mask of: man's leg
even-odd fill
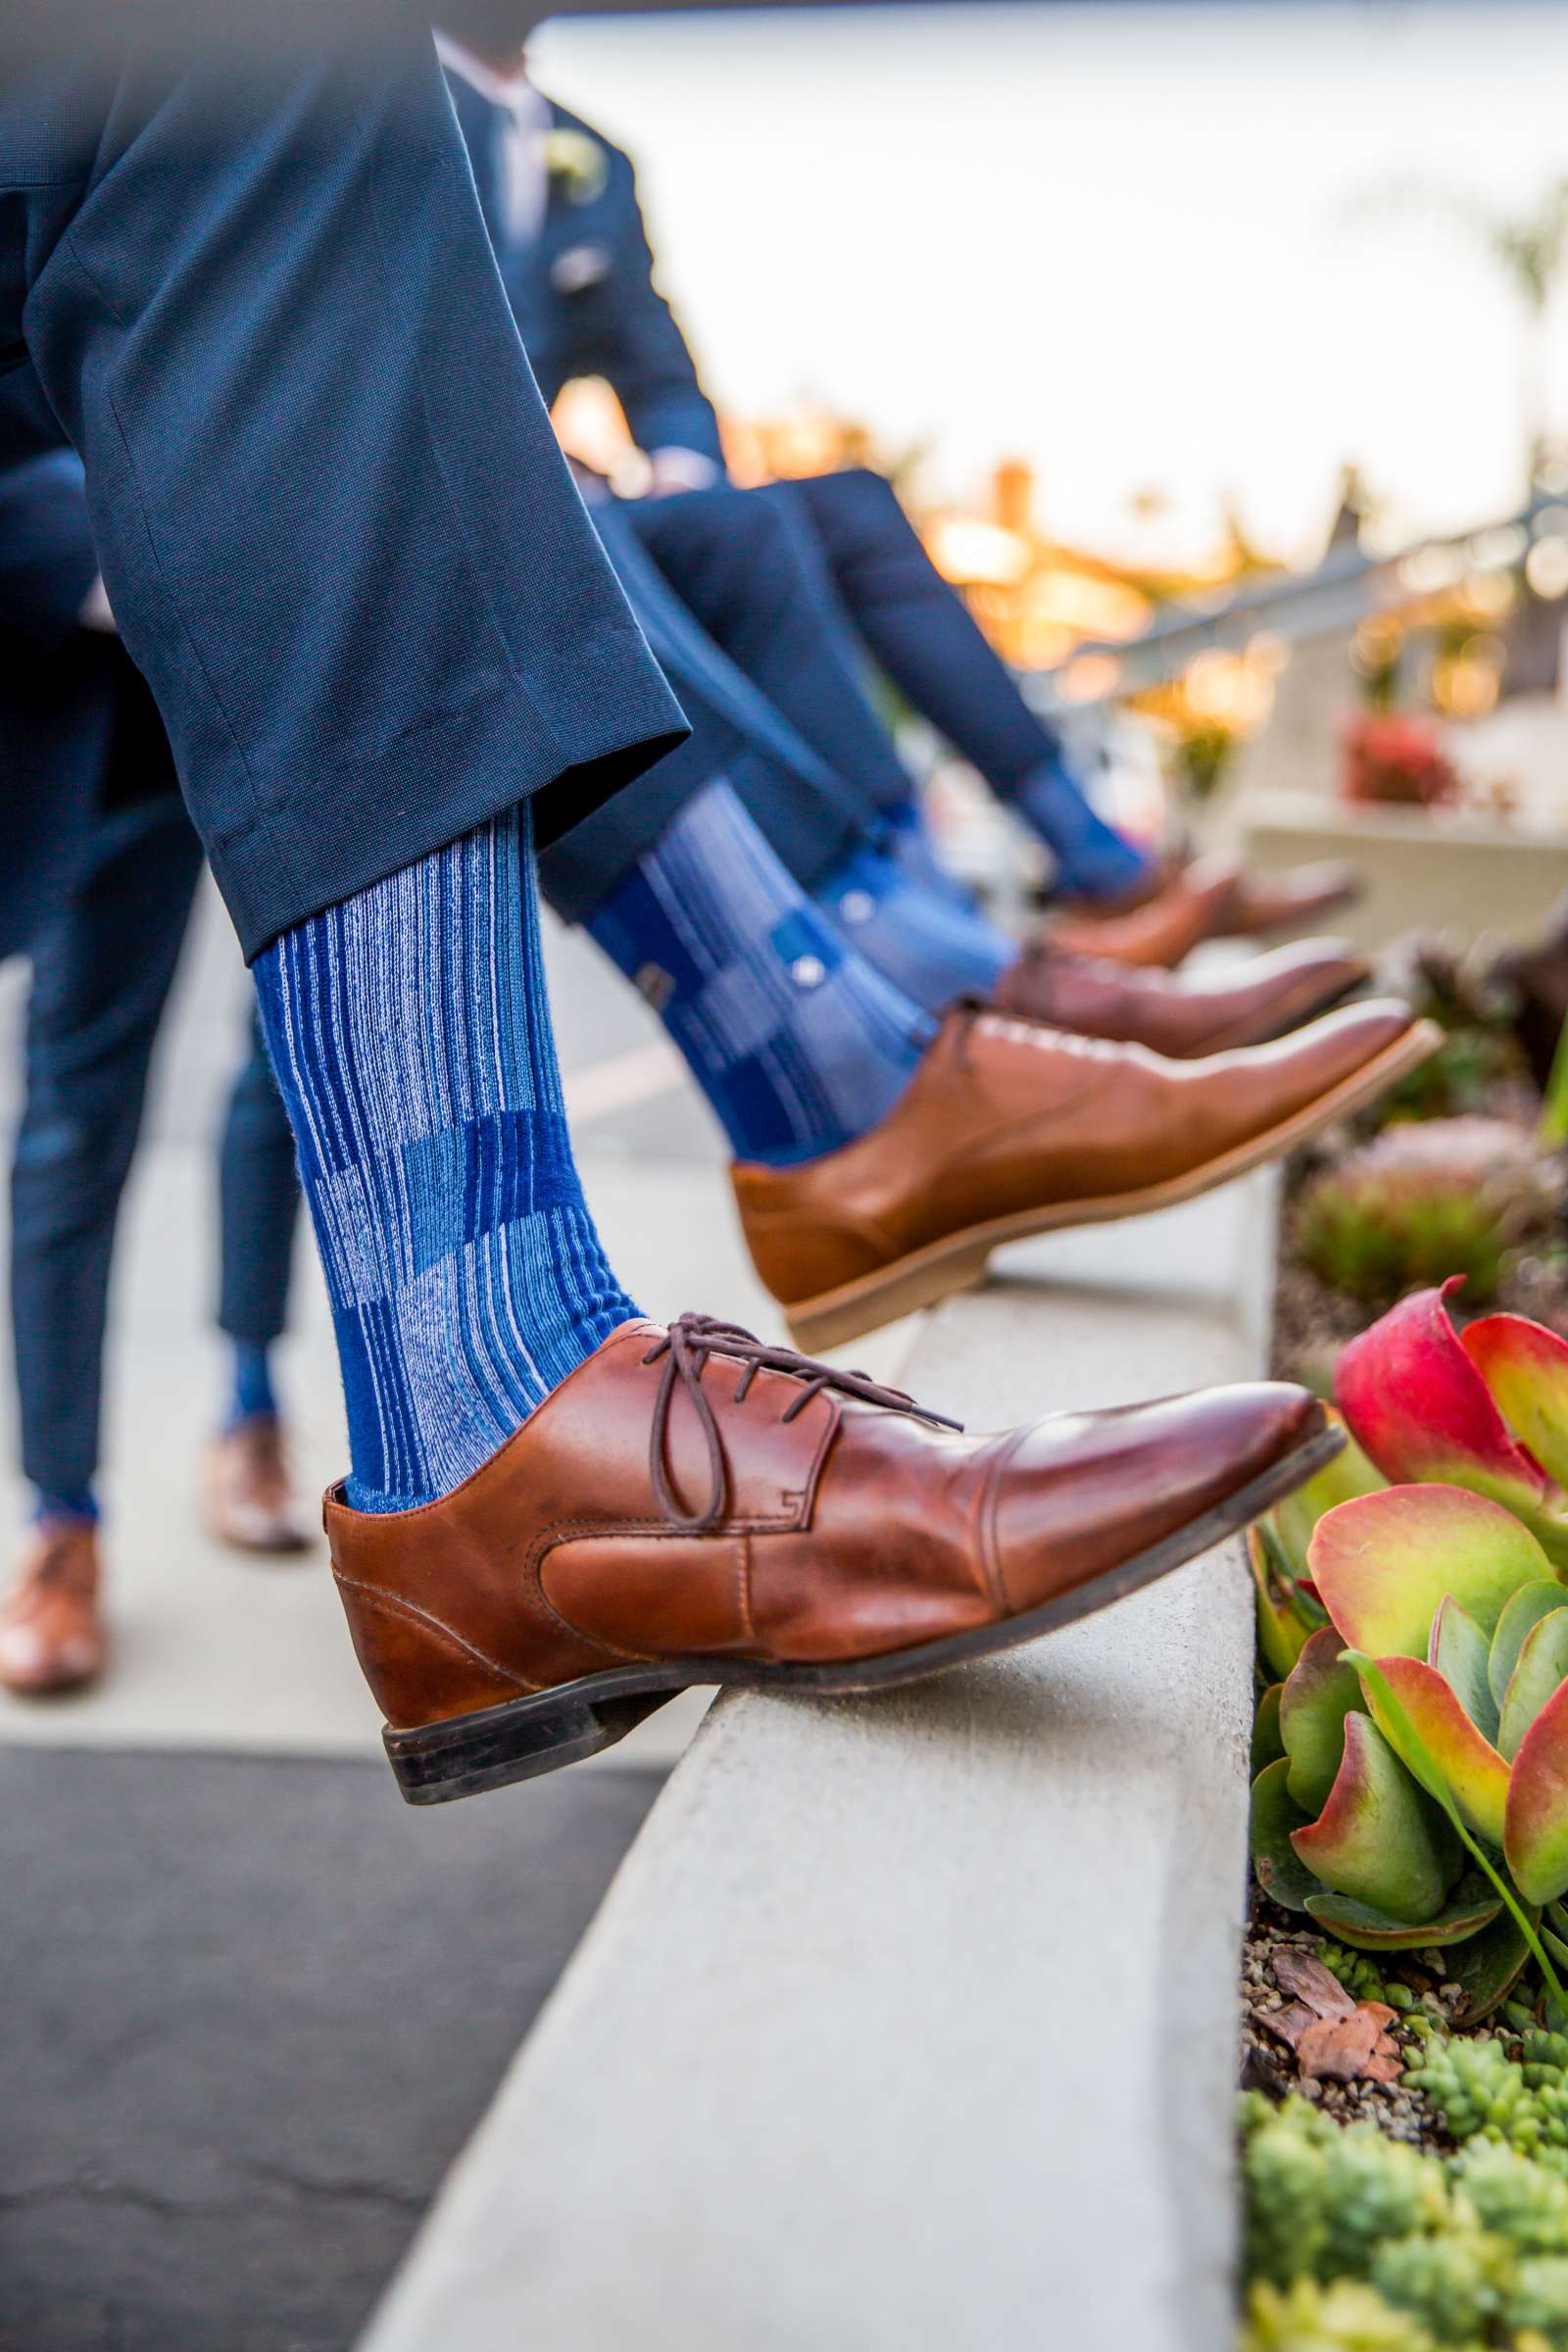
[[[252,1010],[247,1053],[230,1090],[220,1150],[220,1278],[218,1323],[235,1350],[230,1420],[276,1411],[269,1354],[286,1329],[293,1248],[300,1203],[293,1136],[263,1039],[259,1012]]]
[[[1016,959],[1016,946],[931,867],[921,874],[896,850],[901,814],[910,808],[911,783],[863,688],[854,636],[814,578],[821,564],[804,554],[805,534],[781,509],[727,487],[634,504],[621,511],[620,531],[634,533],[704,632],[837,779],[838,827],[825,829],[806,808],[787,835],[762,822],[762,829],[798,882],[826,909],[862,957],[928,1012],[940,1010],[963,996],[990,996]]]
[[[589,919],[592,935],[661,1013],[712,1106],[738,1158],[786,1166],[832,1152],[872,1127],[894,1107],[910,1083],[934,1034],[933,1024],[835,930],[775,856],[727,783],[716,780],[682,811],[649,854]]]
[[[101,1373],[110,1265],[119,1205],[138,1135],[153,1046],[173,977],[200,867],[200,849],[178,810],[115,823],[70,906],[35,945],[25,1039],[26,1097],[15,1150],[12,1177],[12,1303],[24,1467],[43,1513],[92,1515],[100,1435]]]
[[[259,1012],[252,1007],[248,1052],[230,1091],[220,1149],[220,1284],[218,1322],[230,1347],[229,1391],[220,1430],[209,1448],[205,1472],[208,1523],[219,1540],[247,1551],[283,1555],[303,1548],[309,1541],[288,1475],[283,1424],[274,1382],[272,1351],[286,1329],[293,1249],[300,1202],[293,1135],[262,1035]]]
[[[358,1492],[425,1498],[471,1464],[475,1431],[493,1446],[628,1306],[606,1270],[577,1190],[559,1103],[531,908],[531,833],[581,815],[685,731],[570,484],[515,339],[434,51],[421,35],[404,58],[169,71],[131,59],[114,89],[24,88],[0,112],[0,337],[24,343],[85,463],[93,536],[122,634],[158,697],[190,808],[247,950],[273,944],[260,977],[343,1336]],[[359,1180],[352,1230],[331,1220]]]
[[[461,1483],[505,1442],[546,1395],[636,1310],[610,1271],[581,1193],[567,1135],[542,965],[527,808],[506,815],[286,933],[257,960],[256,976],[267,1042],[299,1148],[301,1177],[331,1297],[344,1381],[353,1469],[349,1494],[357,1509],[389,1511],[426,1502]]]
[[[626,907],[639,904],[632,880],[677,827],[682,860],[702,859],[709,875],[703,893],[716,906],[731,827],[704,820],[697,802],[721,777],[795,883],[824,910],[858,957],[927,1013],[976,996],[1056,1025],[1184,1055],[1275,1035],[1337,999],[1361,973],[1339,953],[1307,950],[1201,997],[1156,980],[1133,980],[1037,950],[1025,956],[928,861],[921,871],[919,828],[888,829],[888,810],[866,805],[828,765],[827,755],[854,756],[829,726],[809,745],[675,592],[679,580],[765,679],[773,680],[771,647],[786,645],[795,708],[808,720],[818,705],[805,688],[833,630],[796,548],[804,536],[776,506],[728,491],[600,510],[599,527],[646,633],[681,697],[694,731],[688,742],[545,854],[540,877],[547,897],[566,920],[588,922],[626,971],[666,968],[644,920],[597,919],[627,891]],[[736,1119],[725,1041],[689,1019],[694,972],[662,1007],[742,1155],[767,1157],[774,1145],[766,1120]],[[740,942],[740,906],[774,904],[772,890],[737,902],[710,924],[704,981],[733,964]],[[772,956],[765,924],[747,945],[768,974]],[[854,723],[882,733],[867,705]],[[630,961],[627,941],[643,942]]]
[[[534,390],[497,274],[462,142],[428,36],[411,32],[404,52],[178,69],[131,55],[113,88],[40,76],[12,85],[0,106],[0,352],[25,349],[85,465],[92,535],[122,638],[157,696],[191,812],[249,955],[280,931],[537,793],[541,840],[584,813],[680,735],[680,717],[595,540]]]
[[[106,822],[97,855],[68,905],[36,939],[25,1039],[26,1096],[12,1169],[11,1305],[24,1471],[33,1490],[36,1532],[17,1582],[0,1612],[0,1678],[20,1689],[46,1689],[84,1679],[99,1663],[95,1478],[99,1467],[103,1359],[111,1262],[120,1204],[139,1130],[152,1050],[175,970],[200,866],[200,848],[177,807],[160,817],[141,811]]]
[[[636,510],[613,504],[595,508],[596,526],[651,648],[680,699],[691,732],[687,740],[541,854],[540,884],[553,908],[569,922],[584,922],[650,853],[666,828],[718,774],[725,777],[767,842],[804,887],[813,889],[849,856],[861,836],[865,813],[856,797],[760,690],[711,639],[645,550],[632,520]]]
[[[625,511],[627,521],[705,630],[768,698],[855,796],[857,807],[872,825],[880,812],[908,801],[911,781],[865,691],[861,662],[854,634],[820,593],[808,546],[788,513],[747,491],[722,487],[632,503]]]
[[[1112,897],[1145,879],[1150,860],[1093,811],[1067,765],[1059,739],[1030,709],[954,589],[938,574],[889,482],[865,468],[774,485],[761,494],[804,522],[823,561],[823,592],[835,596],[886,675],[1052,849],[1062,888]]]

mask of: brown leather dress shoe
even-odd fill
[[[209,1446],[204,1468],[205,1517],[210,1534],[224,1545],[250,1553],[276,1556],[297,1554],[311,1547],[312,1538],[305,1527],[290,1481],[280,1424],[273,1414],[257,1414],[220,1433]]]
[[[1046,1230],[1131,1215],[1187,1200],[1283,1153],[1379,1094],[1435,1051],[1443,1033],[1395,1000],[1376,1000],[1330,1014],[1279,1043],[1182,1062],[973,1010],[950,1014],[900,1102],[875,1128],[842,1149],[790,1168],[739,1162],[731,1169],[745,1236],[761,1282],[784,1306],[793,1338],[813,1351],[835,1346],[981,1279],[994,1248]]]
[[[1026,950],[992,997],[992,1009],[1086,1036],[1140,1045],[1178,1060],[1277,1038],[1335,1004],[1368,978],[1369,966],[1358,953],[1341,941],[1318,939],[1251,958],[1233,976],[1201,986],[1158,970],[1143,970],[1104,960],[1061,954],[1045,943]]]
[[[1266,1382],[1095,1414],[1065,1414],[1005,1434],[970,1438],[896,1392],[764,1345],[733,1327],[687,1315],[665,1331],[648,1322],[622,1324],[462,1488],[435,1503],[400,1514],[359,1515],[330,1492],[325,1512],[335,1573],[360,1661],[387,1719],[385,1742],[405,1797],[433,1804],[555,1769],[607,1747],[683,1687],[720,1683],[823,1694],[904,1684],[1024,1642],[1097,1610],[1210,1547],[1329,1460],[1342,1441],[1307,1392]]]
[[[1211,858],[1178,870],[1156,896],[1126,913],[1053,919],[1045,937],[1060,951],[1139,966],[1175,967],[1199,943],[1219,934],[1240,878],[1240,862],[1233,858]]]
[[[56,1519],[38,1523],[16,1579],[0,1606],[0,1683],[19,1695],[42,1695],[81,1687],[97,1678],[105,1663],[106,1642],[100,1607],[101,1573],[96,1528],[85,1521]]]
[[[1250,938],[1285,928],[1304,928],[1345,907],[1362,895],[1363,885],[1354,868],[1346,862],[1328,860],[1271,873],[1255,874],[1243,870],[1214,935]]]

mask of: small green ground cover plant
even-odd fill
[[[1542,2034],[1561,2055],[1522,2066],[1494,2041],[1438,2041],[1426,2069],[1437,2098],[1446,2075],[1452,2075],[1454,2153],[1438,2155],[1389,2138],[1372,2121],[1342,2125],[1297,2094],[1278,2105],[1254,2092],[1241,2101],[1247,2286],[1243,2352],[1568,2352],[1568,2159],[1559,2145],[1526,2154],[1495,2123],[1473,2121],[1501,2104],[1519,2132],[1544,2126],[1528,2078],[1549,2074],[1559,2089],[1568,2041]],[[1494,2053],[1464,2087],[1460,2080],[1465,2050]]]

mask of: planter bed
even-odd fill
[[[1481,1312],[1539,1324],[1552,1338],[1520,1339],[1521,1325],[1493,1323],[1466,1348],[1460,1293],[1441,1299],[1442,1268],[1427,1266],[1405,1298],[1348,1295],[1301,1257],[1327,1221],[1313,1214],[1314,1185],[1346,1193],[1366,1130],[1337,1137],[1285,1174],[1271,1367],[1334,1396],[1340,1349],[1377,1326],[1339,1370],[1339,1398],[1372,1454],[1288,1527],[1278,1515],[1252,1542],[1260,1596],[1254,1849],[1242,1975],[1240,2072],[1246,2352],[1568,2352],[1568,2012],[1458,1838],[1510,1885],[1561,1992],[1568,1988],[1568,1916],[1554,1879],[1526,1892],[1530,1855],[1482,1836],[1470,1814],[1469,1751],[1428,1740],[1433,1715],[1409,1715],[1383,1674],[1399,1666],[1398,1693],[1464,1690],[1467,1732],[1492,1705],[1483,1740],[1509,1793],[1545,1738],[1525,1673],[1511,1733],[1504,1641],[1462,1611],[1480,1682],[1466,1682],[1440,1636],[1396,1632],[1401,1593],[1435,1582],[1449,1532],[1461,1583],[1495,1533],[1535,1552],[1542,1617],[1551,1617],[1550,1579],[1568,1584],[1562,1479],[1550,1427],[1568,1418],[1568,1282],[1556,1159],[1542,1151],[1541,1217],[1525,1218],[1487,1269]],[[1401,1806],[1421,1808],[1414,1830],[1447,1854],[1448,1887],[1437,1908],[1408,1907],[1457,1940],[1384,1942],[1348,1884],[1367,1856],[1397,1879]],[[1556,1488],[1509,1487],[1502,1453],[1483,1461],[1484,1443],[1512,1447],[1523,1394],[1487,1350],[1526,1346],[1564,1377],[1518,1462],[1539,1483],[1538,1452],[1549,1456]],[[1531,1158],[1540,1102],[1512,1071],[1493,1074],[1467,1108],[1514,1125]],[[1322,1629],[1285,1697],[1290,1738],[1282,1734],[1277,1694],[1305,1624]],[[1300,1906],[1309,1900],[1368,1928],[1359,1946]],[[1543,1707],[1568,1672],[1547,1628]],[[1461,1937],[1461,1914],[1486,1906],[1492,1923]],[[1382,1620],[1381,1643],[1356,1633],[1357,1613]],[[1488,1669],[1505,1697],[1502,1724],[1487,1692]],[[1429,1128],[1424,1149],[1439,1163],[1446,1130]],[[1317,1696],[1334,1677],[1338,1699],[1316,1713]],[[1329,1755],[1310,1744],[1329,1723]],[[1374,1671],[1363,1652],[1393,1651]]]

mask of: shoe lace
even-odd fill
[[[875,1382],[865,1373],[825,1364],[785,1347],[761,1341],[742,1327],[702,1314],[688,1313],[680,1315],[641,1358],[645,1366],[664,1360],[651,1426],[649,1465],[655,1496],[666,1519],[683,1534],[708,1533],[723,1519],[729,1500],[729,1468],[711,1400],[703,1385],[703,1375],[713,1354],[735,1360],[742,1366],[732,1401],[743,1405],[759,1371],[776,1371],[803,1384],[779,1418],[790,1423],[818,1396],[829,1391],[943,1428],[959,1430],[962,1424],[919,1404],[906,1393]],[[669,1419],[677,1388],[685,1388],[703,1430],[709,1459],[710,1491],[706,1504],[694,1514],[683,1509],[672,1488],[667,1467]]]

